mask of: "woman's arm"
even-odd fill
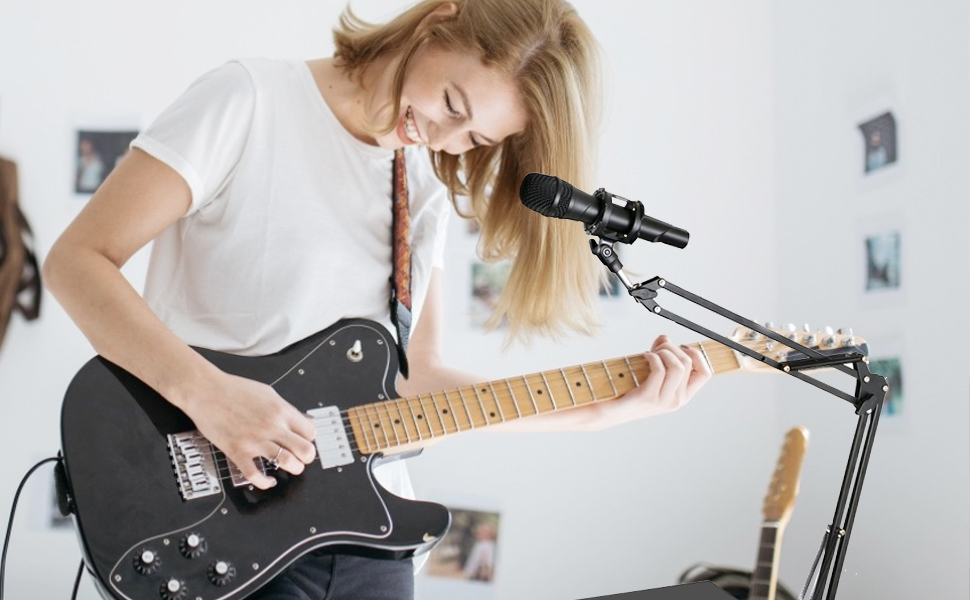
[[[267,385],[224,373],[199,355],[175,335],[156,316],[119,270],[136,251],[186,214],[192,198],[186,181],[167,165],[136,148],[115,169],[51,249],[43,266],[45,284],[101,355],[132,373],[188,415],[201,432],[230,458],[255,486],[265,489],[276,481],[260,472],[252,461],[255,456],[275,457],[281,446],[280,467],[297,475],[314,457],[314,429],[309,420]]]
[[[576,408],[517,419],[490,427],[493,431],[540,431],[597,430],[638,419],[670,412],[684,406],[712,375],[706,361],[697,349],[673,345],[666,336],[659,336],[645,356],[649,367],[649,375],[639,386],[617,399]],[[426,301],[408,350],[411,377],[407,380],[398,378],[398,392],[403,396],[453,389],[484,382],[485,378],[448,367],[444,364],[441,353],[442,321],[441,275],[439,269],[434,269]]]

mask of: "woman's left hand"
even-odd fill
[[[671,412],[683,407],[712,376],[708,362],[697,348],[674,345],[667,336],[661,335],[654,342],[651,350],[644,355],[650,370],[646,379],[635,388],[616,400],[597,405],[602,421],[598,426],[609,426],[642,418]]]

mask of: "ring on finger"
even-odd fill
[[[279,460],[281,455],[284,449],[281,445],[275,457],[269,461],[269,465],[274,469],[279,469]]]

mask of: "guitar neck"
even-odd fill
[[[777,566],[779,561],[780,547],[780,540],[783,530],[781,522],[765,522],[762,528],[756,565],[751,578],[748,600],[774,600],[776,595],[777,577]]]
[[[616,398],[633,389],[649,375],[650,367],[642,353],[628,356],[446,390],[361,405],[348,410],[347,415],[361,453],[368,454],[387,451],[456,433],[478,429],[526,417],[579,407]],[[692,345],[703,353],[715,375],[738,370],[741,365],[736,353],[718,342],[706,341]]]

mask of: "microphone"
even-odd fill
[[[642,203],[611,194],[601,187],[591,196],[556,177],[538,173],[530,173],[524,179],[520,187],[520,199],[525,206],[545,216],[575,220],[585,223],[587,233],[615,241],[632,244],[637,238],[653,242],[659,242],[684,249],[689,240],[689,232],[653,218],[644,214]]]

